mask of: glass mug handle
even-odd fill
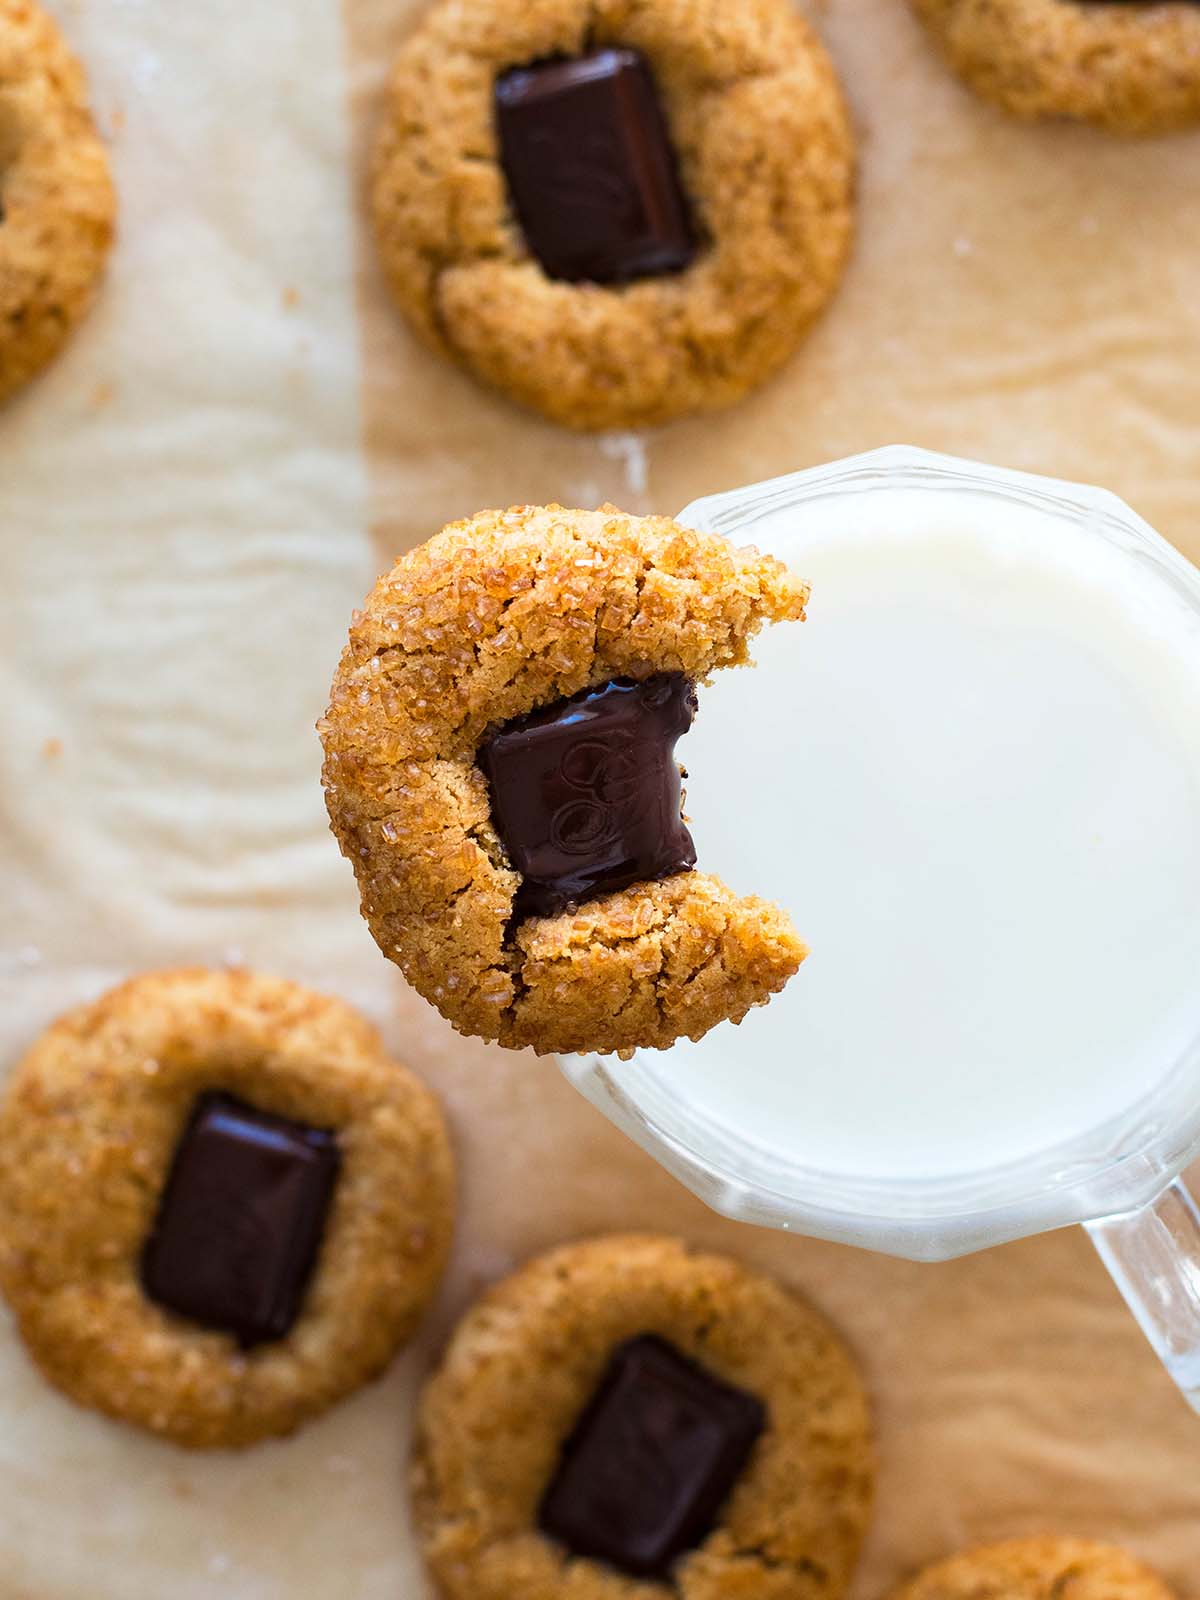
[[[1085,1225],[1093,1243],[1158,1356],[1194,1410],[1200,1411],[1200,1207],[1182,1181],[1177,1179],[1147,1206],[1131,1212],[1105,1217]]]

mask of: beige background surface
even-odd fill
[[[1023,129],[973,101],[944,72],[900,0],[830,0],[817,19],[844,73],[863,141],[862,236],[843,294],[784,379],[732,414],[642,437],[576,438],[519,415],[412,345],[383,300],[361,223],[361,158],[387,57],[419,8],[402,0],[281,0],[164,7],[151,0],[84,0],[59,12],[92,67],[99,107],[113,138],[124,207],[122,244],[101,310],[57,371],[0,418],[0,882],[0,1049],[8,1061],[53,1012],[139,966],[239,958],[337,990],[364,1005],[447,1098],[463,1164],[462,1226],[454,1273],[420,1346],[375,1387],[291,1441],[240,1457],[190,1457],[72,1409],[37,1380],[6,1322],[0,1328],[0,1600],[283,1600],[284,1596],[428,1600],[407,1527],[402,1472],[414,1382],[472,1292],[532,1250],[583,1232],[651,1225],[742,1254],[812,1294],[841,1324],[862,1357],[877,1404],[881,1457],[879,1514],[856,1589],[860,1600],[960,1542],[1049,1528],[1119,1538],[1162,1565],[1186,1597],[1200,1595],[1200,1430],[1128,1319],[1081,1234],[1058,1234],[932,1269],[739,1228],[713,1217],[574,1096],[550,1065],[460,1041],[393,977],[356,917],[350,878],[323,826],[312,732],[349,610],[390,555],[481,504],[545,498],[674,510],[701,493],[886,442],[909,441],[1113,486],[1196,560],[1200,394],[1200,136],[1129,147],[1074,128]]]

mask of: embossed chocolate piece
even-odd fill
[[[340,1159],[334,1135],[255,1110],[220,1092],[200,1097],[177,1149],[153,1230],[142,1257],[142,1282],[148,1296],[164,1307],[201,1324],[229,1332],[245,1346],[285,1337],[298,1315],[317,1254]]]
[[[646,61],[636,50],[608,48],[577,59],[542,62],[509,71],[496,82],[495,99],[501,156],[513,204],[530,248],[550,277],[571,281],[615,282],[675,272],[687,266],[694,254],[692,231],[666,123]]]
[[[538,1511],[541,1530],[577,1555],[598,1560],[634,1577],[666,1578],[678,1558],[705,1540],[766,1424],[766,1410],[758,1399],[719,1380],[656,1336],[646,1334],[618,1347],[594,1396],[564,1446],[558,1468]]]
[[[577,902],[694,867],[695,849],[681,816],[681,777],[674,759],[674,743],[690,726],[696,710],[694,687],[683,674],[661,673],[640,682],[619,678],[501,726],[481,747],[477,758],[491,789],[493,820],[511,861],[523,879],[513,912],[516,918],[553,915]]]

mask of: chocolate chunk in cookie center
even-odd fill
[[[647,1334],[623,1344],[614,1353],[600,1386],[565,1444],[557,1471],[538,1512],[540,1529],[575,1554],[600,1560],[633,1577],[666,1578],[678,1558],[708,1538],[722,1505],[739,1478],[766,1423],[766,1410],[757,1398],[718,1379],[658,1337]]]
[[[692,229],[667,126],[648,65],[638,51],[606,48],[582,58],[538,63],[506,72],[495,84],[495,107],[502,163],[515,209],[530,249],[550,277],[568,281],[618,282],[681,271],[695,254]]]
[[[575,903],[694,867],[697,853],[681,815],[681,775],[674,759],[674,743],[690,726],[697,708],[693,684],[681,673],[660,673],[640,682],[620,678],[519,718],[499,728],[481,746],[477,760],[490,786],[493,820],[510,860],[523,879],[514,908],[514,918],[554,915]]]
[[[334,1135],[263,1113],[219,1092],[200,1097],[176,1151],[155,1225],[142,1256],[142,1284],[148,1296],[162,1306],[203,1325],[233,1334],[245,1347],[285,1337],[295,1322],[313,1269],[340,1160]]]

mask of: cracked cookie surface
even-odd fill
[[[391,76],[374,156],[371,199],[380,256],[392,294],[421,338],[485,382],[556,421],[587,430],[647,425],[732,403],[783,365],[832,294],[843,272],[853,230],[854,142],[836,73],[820,42],[783,0],[492,0],[442,0],[403,47]],[[612,287],[552,280],[532,256],[511,208],[498,154],[491,95],[496,78],[509,68],[608,46],[632,47],[648,59],[662,100],[701,247],[686,271]]]
[[[115,200],[106,153],[90,116],[83,71],[49,16],[29,0],[0,0],[0,403],[29,380],[54,357],[91,304],[112,241]]]
[[[838,1600],[847,1587],[867,1525],[873,1492],[874,1458],[867,1402],[854,1360],[821,1314],[780,1285],[724,1257],[692,1252],[678,1240],[651,1236],[616,1236],[565,1246],[534,1261],[487,1293],[461,1323],[422,1398],[415,1449],[413,1487],[418,1532],[434,1576],[447,1600],[560,1600],[657,1600],[670,1593],[682,1600]],[[598,1562],[571,1557],[537,1530],[537,1509],[564,1444],[618,1345],[649,1332],[718,1378],[758,1398],[767,1409],[767,1427],[708,1538],[677,1564],[670,1583],[630,1578]]]
[[[358,878],[364,915],[383,953],[399,965],[410,983],[462,1032],[543,1053],[663,1047],[745,1013],[785,985],[807,953],[785,912],[764,900],[738,897],[714,878],[692,871],[611,893],[560,915],[509,925],[519,884],[492,821],[489,791],[475,755],[489,728],[613,678],[679,672],[698,680],[747,660],[747,641],[765,621],[802,620],[809,589],[779,562],[661,518],[636,518],[609,507],[590,513],[551,506],[487,512],[449,527],[404,557],[379,581],[353,625],[321,727],[327,804],[334,831]]]
[[[893,1592],[891,1600],[1174,1600],[1174,1596],[1159,1576],[1122,1548],[1083,1539],[1046,1536],[1013,1540],[969,1549],[930,1566]]]
[[[439,1107],[425,1086],[386,1055],[376,1031],[348,1006],[290,983],[249,973],[194,970],[146,974],[65,1015],[45,1032],[15,1069],[0,1111],[0,1281],[28,1350],[49,1380],[77,1401],[190,1447],[245,1446],[267,1436],[286,1434],[380,1372],[412,1332],[439,1279],[450,1242],[454,1205],[452,1158]],[[222,1090],[258,1110],[335,1133],[342,1162],[317,1259],[298,1317],[285,1338],[245,1350],[227,1334],[207,1330],[156,1305],[143,1291],[139,1268],[179,1138],[199,1095]]]
[[[1149,5],[1140,0],[1106,4],[1104,0],[911,0],[915,10],[934,34],[954,69],[981,96],[1024,118],[1070,118],[1131,135],[1160,134],[1200,123],[1200,7],[1186,0]]]

